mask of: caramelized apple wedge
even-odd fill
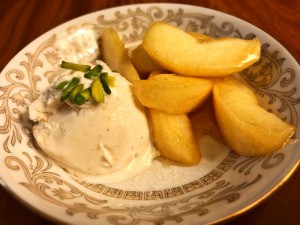
[[[120,39],[117,32],[113,28],[109,28],[105,30],[104,31],[101,37],[100,48],[101,48],[100,52],[103,59],[106,63],[111,69],[116,71],[126,78],[126,79],[132,83],[136,80],[140,79],[139,75],[134,67],[128,54],[128,50],[124,47],[124,45]]]
[[[252,91],[244,83],[231,76],[229,77],[216,79],[216,80],[213,86],[213,95],[216,118],[221,132],[228,145],[239,154],[245,156],[257,156],[266,154],[281,149],[293,134],[296,129],[273,114],[260,107],[257,99]]]
[[[200,42],[206,41],[208,40],[212,40],[213,38],[204,34],[195,32],[187,32],[188,34],[195,38]]]
[[[226,76],[244,69],[259,60],[260,56],[260,51],[261,45],[258,39],[246,40],[235,38],[225,38],[213,39],[205,41],[200,41],[196,38],[178,28],[162,22],[154,22],[145,33],[142,43],[145,49],[155,62],[164,68],[168,70],[179,74],[191,76],[211,76],[215,77],[220,76]]]
[[[167,113],[174,114],[184,114],[192,112],[204,102],[211,92],[213,83],[213,80],[208,78],[201,78],[189,77],[181,76],[173,74],[161,74],[153,76],[146,80],[138,80],[134,82],[134,90],[135,94],[141,103],[145,106],[159,110]]]
[[[213,106],[213,102],[212,95],[210,95],[203,106],[198,110],[190,114],[189,117],[193,125],[195,136],[199,141],[203,136],[208,135],[212,137],[216,140],[222,143],[226,144],[222,137],[216,120]]]
[[[153,71],[162,71],[166,70],[164,69],[153,60],[145,50],[143,46],[141,45],[140,45],[132,51],[131,59],[134,66],[139,74],[141,78],[146,79],[149,74]]]
[[[131,59],[132,63],[142,79],[147,79],[148,75],[153,71],[165,71],[165,69],[155,62],[148,53],[147,53],[142,44],[141,44],[132,51]],[[188,32],[188,34],[192,36],[201,42],[213,39],[212,37],[200,33],[192,32]]]
[[[173,115],[169,114],[153,109],[149,109],[150,118],[153,130],[154,142],[157,148],[161,153],[165,157],[171,160],[187,165],[193,165],[197,164],[200,160],[201,155],[199,149],[198,144],[194,136],[192,125],[187,115]]]

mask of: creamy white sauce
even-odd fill
[[[132,94],[132,86],[127,80],[117,73],[112,72],[103,62],[99,62],[103,67],[103,72],[107,72],[116,78],[115,83],[115,87],[111,88],[112,92],[111,95],[105,95],[105,102],[101,104],[92,103],[86,104],[82,108],[60,103],[60,91],[50,89],[29,106],[29,115],[31,120],[38,122],[33,128],[33,134],[37,143],[45,153],[55,160],[63,167],[77,176],[87,178],[97,176],[102,183],[106,183],[119,182],[135,175],[148,168],[152,165],[152,161],[158,154],[153,145],[151,139],[146,116],[143,108]],[[79,72],[67,78],[82,76]]]

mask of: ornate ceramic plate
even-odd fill
[[[136,46],[140,41],[146,29],[152,21],[165,21],[186,30],[204,33],[214,37],[227,36],[249,39],[256,37],[262,41],[262,54],[261,61],[237,75],[248,83],[266,109],[276,114],[297,128],[295,139],[299,136],[300,71],[299,65],[283,46],[267,34],[247,22],[219,12],[194,6],[171,4],[145,4],[113,8],[86,15],[66,23],[46,33],[30,44],[14,57],[1,73],[0,102],[1,160],[0,167],[2,184],[19,199],[42,214],[54,220],[70,224],[190,224],[215,223],[241,213],[252,207],[265,198],[286,180],[297,167],[300,153],[297,142],[264,157],[241,157],[223,145],[212,145],[211,138],[206,137],[200,141],[204,150],[202,162],[197,166],[187,168],[174,166],[162,166],[158,161],[153,168],[125,182],[114,184],[101,183],[91,179],[77,179],[46,157],[34,147],[31,130],[32,126],[28,119],[28,105],[63,73],[59,68],[59,61],[78,57],[86,61],[94,60],[98,54],[97,40],[103,30],[108,27],[114,27],[128,47]]]

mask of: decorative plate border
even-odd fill
[[[198,179],[180,186],[175,187],[168,189],[159,190],[141,191],[131,191],[118,189],[107,186],[102,184],[98,184],[88,183],[81,180],[77,180],[78,183],[91,190],[98,193],[102,193],[102,194],[110,197],[126,199],[127,200],[157,200],[175,197],[191,192],[210,184],[215,181],[222,177],[223,173],[227,172],[229,170],[239,157],[239,156],[231,150],[227,156],[217,167],[204,176]]]
[[[94,219],[100,216],[114,214],[106,218],[113,224],[125,224],[121,221],[126,217],[126,224],[137,224],[143,221],[161,224],[169,220],[182,221],[182,217],[188,215],[196,213],[200,216],[207,214],[210,206],[219,201],[226,200],[230,203],[239,199],[239,191],[256,183],[263,177],[260,173],[253,179],[235,186],[228,181],[219,179],[225,171],[236,170],[240,173],[249,174],[251,169],[259,165],[264,169],[276,167],[284,160],[284,153],[272,153],[264,158],[252,157],[240,160],[231,152],[215,169],[205,176],[182,186],[164,190],[145,192],[141,193],[115,189],[97,184],[82,183],[81,185],[88,189],[106,196],[131,200],[167,199],[187,193],[193,194],[173,200],[148,206],[117,208],[108,208],[103,206],[109,200],[94,198],[60,177],[58,173],[52,172],[52,165],[48,160],[37,155],[31,155],[27,152],[18,153],[19,157],[15,156],[13,149],[25,142],[28,148],[33,148],[31,133],[31,125],[26,114],[26,106],[38,96],[39,92],[37,87],[39,82],[46,80],[51,83],[61,75],[58,65],[60,58],[54,47],[57,36],[53,35],[39,46],[33,53],[29,52],[25,53],[26,59],[19,64],[22,69],[13,69],[4,74],[5,80],[0,88],[0,117],[4,124],[0,126],[0,134],[4,137],[3,146],[6,167],[24,175],[28,181],[19,183],[38,196],[47,201],[66,208],[66,213],[70,215],[81,213],[86,214],[88,218]],[[123,34],[122,40],[129,44],[134,43],[140,39],[150,23],[155,20],[159,20],[174,24],[183,28],[187,31],[201,32],[214,37],[225,36],[232,36],[248,39],[256,37],[252,32],[244,36],[231,22],[223,22],[220,26],[214,23],[215,16],[198,13],[185,12],[183,8],[165,10],[153,5],[144,10],[139,7],[122,12],[116,9],[114,19],[108,20],[101,14],[97,19],[97,23],[87,23],[69,27],[66,32],[71,33],[81,28],[94,30],[98,35],[107,27],[112,26]],[[300,102],[299,98],[294,97],[296,90],[293,84],[295,77],[295,71],[291,68],[285,68],[283,64],[286,58],[278,58],[278,51],[270,52],[268,43],[264,43],[262,47],[262,60],[251,68],[239,73],[260,97],[269,97],[269,104],[273,107],[276,101],[280,101],[279,108],[275,109],[277,113],[293,125],[298,126],[298,116],[295,106]],[[200,193],[193,192],[209,184],[216,185]],[[38,75],[37,70],[45,67],[50,68],[42,76]],[[133,26],[133,32],[125,34],[129,26]],[[280,84],[280,92],[271,88]],[[44,65],[43,56],[49,65]],[[165,209],[158,214],[158,209]]]

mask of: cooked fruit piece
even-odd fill
[[[199,41],[201,42],[209,40],[212,40],[213,38],[204,34],[195,32],[187,32],[188,34],[195,38]]]
[[[151,72],[156,71],[165,71],[165,69],[155,62],[146,51],[144,48],[142,44],[139,45],[139,46],[132,51],[132,53],[131,57],[132,63],[139,74],[141,78],[146,79]],[[194,37],[199,41],[204,41],[213,39],[212,37],[199,33],[193,32],[189,32],[187,33]]]
[[[139,46],[132,51],[132,53],[131,57],[132,63],[142,79],[146,79],[151,72],[156,71],[165,71],[165,69],[155,62],[146,51],[141,43]],[[188,32],[188,33],[199,41],[204,41],[214,39],[211,37],[200,33],[192,32]]]
[[[142,104],[150,108],[154,108],[170,114],[185,114],[195,110],[198,106],[202,104],[209,95],[212,89],[213,80],[208,78],[200,78],[180,76],[173,74],[161,74],[153,76],[146,80],[139,80],[135,81],[134,86],[134,90],[137,97]]]
[[[194,136],[192,125],[187,115],[173,115],[169,114],[153,109],[149,109],[149,112],[152,125],[154,138],[154,142],[157,148],[161,153],[165,157],[174,161],[188,165],[193,165],[197,164],[200,160],[200,156],[201,156],[197,141]]]
[[[161,74],[165,74],[161,71],[155,70],[156,71],[152,71],[149,75],[148,78],[151,78],[155,76]]]
[[[136,80],[140,79],[139,75],[133,65],[129,56],[128,57],[128,52],[124,45],[121,41],[119,37],[117,32],[112,28],[107,28],[103,33],[101,37],[101,49],[100,51],[102,55],[103,61],[107,62],[106,63],[111,69],[116,71],[126,78],[126,79],[132,83]]]
[[[212,96],[209,96],[208,98],[201,108],[198,110],[189,115],[192,124],[196,139],[200,140],[204,135],[208,135],[220,142],[222,143],[226,142],[223,139],[219,129],[218,126],[215,116],[213,105],[213,101]]]
[[[141,77],[141,78],[146,79],[149,74],[153,71],[158,71],[156,70],[163,71],[165,70],[153,60],[145,50],[143,46],[141,45],[140,44],[137,48],[132,51],[132,54],[131,59],[134,66],[138,72]]]
[[[209,40],[201,42],[187,33],[180,29],[162,22],[154,22],[146,32],[143,38],[142,44],[150,56],[160,65],[164,68],[179,74],[191,76],[225,76],[243,70],[260,59],[260,43],[258,39],[250,40],[246,40],[235,38],[222,38]]]
[[[244,84],[231,76],[229,77],[216,79],[213,87],[214,109],[215,107],[216,118],[221,132],[228,145],[234,150],[241,155],[248,156],[254,156],[263,155],[274,151],[280,149],[293,134],[295,130],[293,126],[283,121],[273,114],[260,107],[256,98],[252,91]]]

